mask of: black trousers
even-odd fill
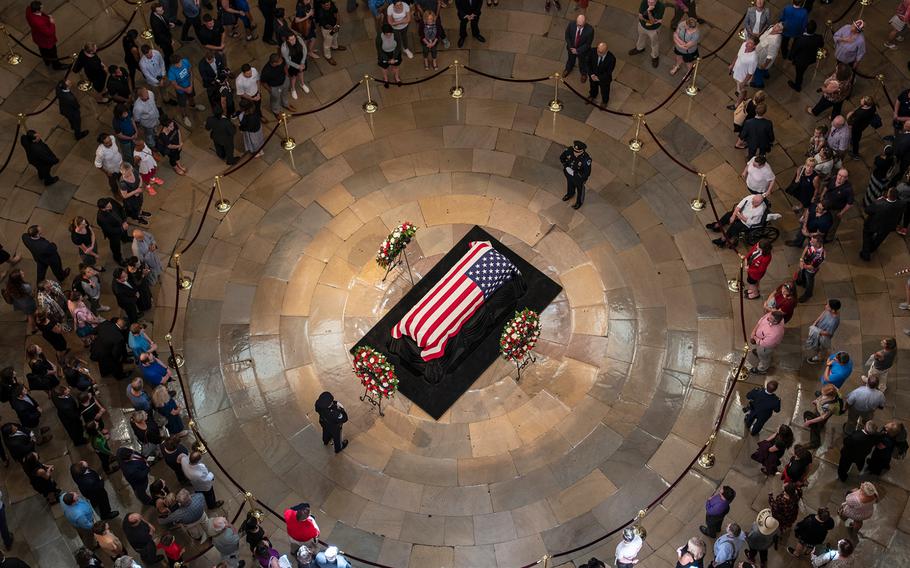
[[[40,180],[46,181],[52,178],[51,170],[53,165],[47,164],[34,164],[37,171],[37,174]]]
[[[838,476],[841,481],[846,481],[851,467],[855,464],[860,472],[864,468],[865,456],[863,456],[857,460],[848,454],[846,455],[842,452],[838,466]]]
[[[585,183],[575,180],[574,176],[570,176],[564,171],[564,176],[565,175],[567,184],[566,195],[570,198],[574,197],[577,191],[576,205],[583,205],[585,194]]]
[[[123,265],[122,245],[121,241],[119,237],[107,237],[108,242],[112,256],[115,262],[119,265]]]
[[[112,511],[108,494],[102,487],[102,489],[85,495],[93,507],[99,514],[102,518],[109,517]]]
[[[260,12],[262,13],[263,17],[262,41],[266,43],[271,41],[275,41],[274,34],[274,26],[275,18],[273,10],[262,10],[260,7]]]
[[[470,24],[472,36],[476,37],[480,35],[479,24],[480,15],[479,15],[472,20],[470,20]],[[469,20],[465,19],[461,19],[459,26],[459,38],[465,38],[467,34],[467,28]]]
[[[722,216],[721,215],[720,221],[722,225],[727,226],[726,230],[726,234],[729,240],[732,240],[740,234],[749,229],[738,219],[734,219],[731,224],[732,215],[732,211],[729,211]]]
[[[192,28],[194,32],[198,35],[198,31],[200,27],[201,23],[201,17],[202,16],[198,15],[192,18],[185,16],[184,22],[182,26],[181,35],[181,41],[186,41],[190,39],[189,33],[189,29]]]
[[[130,324],[138,322],[139,316],[139,311],[136,303],[131,303],[124,305],[120,304],[119,306],[125,313],[128,320]]]
[[[39,51],[44,62],[46,66],[60,65],[60,62],[58,60],[57,46],[56,45],[50,48],[43,48],[39,47]]]
[[[746,413],[744,419],[746,427],[749,428],[752,435],[758,435],[761,431],[765,423],[770,419],[770,415],[766,416],[758,416],[751,410]]]
[[[334,445],[335,452],[338,453],[342,451],[342,444],[343,440],[342,435],[342,426],[334,427],[329,427],[320,421],[322,428],[322,440],[325,446],[331,441]]]
[[[800,285],[804,286],[805,290],[802,297],[807,298],[813,297],[815,273],[803,269],[798,271],[795,283],[799,286]]]
[[[201,493],[205,499],[207,508],[212,509],[216,507],[217,501],[214,490],[214,487],[206,491],[197,491],[197,493]]]
[[[78,112],[62,114],[67,119],[74,134],[78,134],[82,131],[81,120],[81,113],[77,111]]]
[[[832,108],[831,119],[841,114],[842,111],[843,101],[833,102],[822,96],[816,104],[811,110],[811,111],[814,116],[818,116],[829,108]]]
[[[82,445],[86,443],[83,424],[80,418],[76,417],[76,420],[65,420],[61,419],[61,422],[68,435],[75,445]]]
[[[573,54],[571,51],[567,51],[567,60],[565,68],[564,75],[566,74],[574,68],[576,61],[578,58],[579,70],[582,75],[588,75],[588,59],[584,56],[579,57],[577,54]]]
[[[795,64],[795,72],[794,83],[796,86],[797,90],[801,90],[804,77],[807,70],[811,64],[801,65]]]
[[[130,483],[132,489],[137,498],[144,504],[149,505],[154,505],[155,501],[151,497],[148,492],[148,478],[145,478],[144,483],[138,482],[135,484],[131,482]]]
[[[716,536],[722,529],[722,526],[725,515],[710,515],[706,514],[705,519],[706,526],[709,532],[712,536]]]
[[[40,261],[36,259],[37,271],[37,281],[40,282],[45,279],[48,269],[52,271],[56,279],[61,282],[65,279],[64,269],[60,257],[58,253],[50,264]]]
[[[869,229],[863,228],[863,236],[861,254],[867,255],[875,252],[892,231],[888,230],[880,230],[874,227]]]
[[[788,58],[790,43],[793,38],[782,35],[780,50],[780,52],[784,59]]]
[[[590,80],[589,85],[589,98],[593,100],[597,97],[599,90],[600,92],[603,106],[607,106],[609,101],[612,81],[605,81],[607,82]]]
[[[859,147],[860,143],[865,128],[851,128],[851,150],[852,154],[857,155],[859,154]]]
[[[233,160],[234,156],[233,151],[233,146],[225,146],[215,143],[213,143],[216,155],[227,162]]]

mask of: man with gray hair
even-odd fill
[[[847,408],[847,419],[843,427],[844,433],[848,435],[855,431],[858,424],[861,425],[873,419],[874,413],[877,409],[883,409],[885,404],[885,397],[879,388],[879,380],[878,376],[873,375],[868,377],[865,384],[855,389],[848,394],[845,400]]]
[[[185,489],[181,489],[176,496],[177,509],[173,511],[165,517],[159,517],[158,522],[162,525],[174,525],[182,527],[187,533],[190,538],[203,543],[207,538],[207,532],[209,521],[206,511],[204,495],[197,493],[191,493]]]
[[[143,87],[139,87],[136,92],[137,96],[133,106],[133,116],[135,120],[145,131],[145,140],[147,145],[152,149],[156,146],[155,141],[156,131],[160,122],[160,116],[154,93]]]
[[[207,524],[207,530],[208,534],[212,535],[212,543],[215,548],[220,554],[220,561],[228,568],[241,568],[245,565],[245,561],[239,559],[239,548],[240,538],[236,530],[225,517],[216,517],[209,520]]]

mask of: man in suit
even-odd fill
[[[25,151],[27,162],[36,169],[38,177],[46,187],[58,182],[59,178],[51,174],[51,168],[60,161],[51,149],[36,131],[30,129],[20,136],[20,143]]]
[[[600,42],[597,46],[596,50],[590,52],[590,58],[589,67],[590,73],[589,98],[591,102],[595,101],[599,90],[604,108],[608,105],[610,96],[612,77],[616,61],[615,57],[608,49],[606,42]]]
[[[892,187],[887,190],[886,194],[875,201],[866,210],[866,218],[863,225],[863,231],[862,248],[858,256],[865,261],[871,261],[871,256],[888,236],[896,230],[904,214],[905,207],[903,203],[898,200],[898,195],[896,187]]]
[[[479,19],[480,19],[483,0],[456,0],[456,4],[457,16],[460,22],[458,45],[459,48],[463,47],[467,32],[468,23],[470,23],[472,35],[478,41],[482,43],[485,42],[485,38],[481,35],[479,28]]]
[[[99,371],[102,376],[113,376],[120,381],[130,375],[124,371],[123,365],[127,358],[127,324],[125,318],[115,318],[100,323],[96,328],[95,340],[91,343],[91,359],[99,363]]]
[[[123,266],[126,264],[122,255],[122,243],[129,241],[128,229],[128,225],[122,205],[110,198],[102,198],[97,201],[98,212],[96,218],[97,224],[101,229],[104,236],[108,241],[113,258],[118,265]]]
[[[71,91],[71,81],[67,78],[58,83],[56,91],[60,114],[67,119],[74,133],[75,139],[79,140],[87,135],[88,131],[82,129],[80,104],[78,100]]]
[[[206,50],[204,58],[199,61],[197,68],[210,103],[213,107],[220,104],[219,86],[224,74],[227,70],[226,62],[223,54],[214,52],[210,50]]]
[[[565,33],[565,38],[567,53],[567,60],[565,68],[563,72],[563,77],[568,76],[574,68],[577,57],[581,76],[581,82],[584,83],[588,77],[588,57],[593,43],[594,31],[592,26],[587,25],[585,15],[579,14],[574,22],[570,22],[567,27]]]
[[[36,401],[29,395],[29,390],[25,385],[17,384],[13,390],[13,397],[10,402],[10,405],[16,414],[20,423],[27,428],[32,429],[38,428],[42,414],[42,410]],[[48,427],[42,427],[41,432],[48,432]]]
[[[81,416],[81,410],[78,402],[72,395],[70,388],[65,385],[57,385],[53,390],[51,400],[57,410],[57,414],[65,430],[72,440],[75,446],[85,445],[87,441],[84,434],[83,422]]]
[[[213,107],[213,115],[207,118],[204,128],[210,132],[210,137],[214,145],[215,153],[229,165],[235,164],[238,160],[234,155],[234,137],[236,132],[236,128],[230,119],[225,116],[223,109],[219,106]]]
[[[153,36],[154,41],[160,50],[164,59],[165,66],[169,66],[174,51],[171,30],[171,25],[166,18],[164,7],[159,3],[153,5],[152,12],[149,17],[149,23]]]
[[[781,400],[775,393],[779,385],[776,380],[768,380],[763,388],[756,388],[747,393],[748,405],[743,409],[746,413],[744,419],[746,427],[754,437],[759,435],[765,423],[769,420],[773,413],[780,412],[781,408]]]
[[[70,470],[71,476],[80,492],[91,504],[103,520],[109,520],[119,516],[119,511],[111,510],[109,496],[105,487],[104,478],[97,472],[89,467],[88,463],[83,460],[71,465]]]
[[[814,20],[809,20],[805,32],[795,38],[788,54],[788,58],[793,64],[795,68],[795,75],[794,80],[788,80],[787,84],[794,90],[800,93],[802,86],[803,78],[808,68],[817,62],[817,55],[818,49],[822,48],[824,44],[823,38],[820,34],[816,33],[817,25]]]
[[[25,246],[31,253],[37,265],[37,281],[39,282],[45,279],[49,267],[58,281],[62,282],[70,275],[70,268],[63,269],[62,261],[58,252],[56,244],[51,242],[44,237],[41,226],[37,225],[33,225],[28,228],[27,232],[22,235],[22,240]]]
[[[880,438],[879,429],[875,422],[870,420],[864,425],[863,429],[854,431],[844,437],[838,468],[838,477],[843,482],[847,481],[849,472],[854,463],[860,471],[862,471],[866,458],[878,443]]]
[[[755,106],[755,117],[748,119],[744,122],[739,136],[747,149],[747,160],[752,158],[757,154],[767,154],[770,150],[775,140],[773,125],[771,121],[763,116],[767,111],[767,107],[765,103],[760,103]]]
[[[322,439],[325,446],[334,441],[334,449],[336,454],[340,453],[348,444],[348,440],[343,439],[342,432],[343,424],[349,419],[345,409],[339,402],[335,400],[333,394],[325,390],[318,398],[314,406],[315,410],[319,416],[319,423],[322,428]]]
[[[113,276],[112,289],[119,307],[124,311],[130,324],[136,323],[141,315],[138,309],[137,305],[139,297],[139,291],[134,288],[129,282],[128,273],[124,268],[118,267],[114,272]]]
[[[586,144],[576,139],[571,147],[567,148],[560,156],[560,160],[567,183],[567,193],[562,197],[562,201],[568,201],[577,194],[576,202],[572,207],[577,210],[583,205],[585,194],[585,184],[591,172],[592,160],[586,151]]]
[[[123,474],[124,478],[130,485],[137,498],[143,503],[147,505],[154,505],[155,502],[149,494],[148,488],[150,468],[144,456],[140,453],[127,446],[121,446],[117,451],[116,455],[120,469]]]

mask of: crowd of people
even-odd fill
[[[164,189],[158,166],[165,158],[178,176],[188,174],[182,156],[185,133],[203,111],[214,152],[230,166],[238,161],[236,135],[240,130],[243,153],[260,158],[264,143],[263,125],[296,110],[292,103],[311,92],[306,80],[308,62],[321,58],[336,66],[342,18],[334,0],[298,0],[291,15],[274,0],[260,0],[261,34],[247,0],[163,0],[150,6],[151,42],[144,43],[137,29],[128,30],[121,40],[123,65],[103,63],[97,43],[86,42],[70,68],[74,74],[56,84],[57,105],[77,141],[88,135],[73,85],[82,73],[103,113],[110,107],[110,127],[97,132],[94,166],[106,176],[112,196],[98,199],[95,224],[78,215],[69,222],[71,241],[80,260],[75,273],[63,264],[58,248],[39,225],[29,226],[21,241],[36,263],[35,285],[18,265],[22,257],[0,250],[0,263],[9,263],[2,298],[26,317],[28,336],[39,334],[53,353],[30,341],[25,353],[29,372],[23,382],[11,366],[0,370],[0,401],[9,403],[17,421],[3,421],[0,458],[19,463],[37,493],[60,510],[85,544],[76,554],[79,567],[110,562],[121,568],[182,561],[186,544],[212,543],[226,568],[241,566],[240,539],[244,534],[252,559],[263,567],[349,566],[336,547],[318,548],[319,527],[306,502],[283,512],[290,549],[284,555],[273,546],[254,511],[236,526],[225,516],[203,454],[190,442],[172,372],[145,328],[164,267],[143,198]],[[875,476],[887,471],[893,458],[907,453],[906,427],[897,420],[878,425],[872,415],[885,404],[886,378],[896,359],[896,338],[886,337],[865,362],[859,386],[842,395],[854,369],[849,353],[833,348],[842,302],[831,297],[807,331],[806,362],[821,366],[817,393],[802,414],[811,442],[795,445],[792,429],[785,424],[761,441],[752,457],[766,476],[780,475],[785,483],[747,530],[735,522],[723,525],[736,491],[725,485],[707,501],[703,536],[713,540],[714,565],[767,566],[768,549],[795,533],[790,553],[844,567],[856,548],[861,524],[872,516],[879,492],[868,481],[851,490],[836,513],[852,530],[830,550],[821,548],[835,517],[824,507],[798,521],[799,502],[812,470],[813,450],[835,441],[829,418],[846,414],[838,476],[846,482],[853,466]],[[864,22],[856,19],[833,33],[835,71],[821,82],[818,102],[805,110],[816,118],[831,110],[830,118],[815,129],[803,163],[785,189],[801,225],[787,245],[802,248],[796,277],[777,286],[763,303],[764,313],[750,333],[749,372],[767,375],[796,306],[812,297],[815,278],[845,213],[856,206],[865,213],[860,257],[867,262],[892,231],[905,236],[910,219],[910,88],[900,93],[888,115],[895,131],[874,161],[868,189],[858,205],[845,163],[859,158],[863,132],[884,126],[877,104],[867,95],[847,114],[843,111],[865,52]],[[776,141],[764,89],[780,54],[795,67],[791,88],[798,92],[823,40],[809,14],[812,1],[794,0],[775,18],[763,0],[756,0],[743,17],[743,42],[729,68],[734,81],[733,127],[747,160],[742,176],[749,193],[709,229],[722,233],[714,244],[734,247],[740,235],[766,222],[777,178],[768,159]],[[402,84],[399,67],[420,47],[425,70],[438,69],[438,50],[450,47],[443,21],[444,0],[368,1],[376,22],[375,50],[384,88]],[[589,84],[589,102],[608,106],[616,59],[583,14],[587,2],[577,3],[582,12],[565,28],[566,77],[579,67],[580,82]],[[73,446],[87,446],[96,454],[101,473],[84,459],[73,464],[69,472],[79,491],[61,491],[54,466],[43,462],[40,449],[53,438],[36,391],[44,391]],[[670,26],[674,61],[669,74],[691,69],[699,57],[700,23],[694,0],[676,0]],[[659,67],[666,4],[660,0],[641,0],[633,57],[649,49],[652,67]],[[32,36],[50,73],[70,69],[58,55],[55,19],[35,0],[24,11]],[[98,387],[105,378],[121,382],[132,408],[129,417],[132,445],[114,445],[109,434],[109,414]],[[743,422],[754,437],[781,406],[776,379],[749,393]],[[59,160],[38,131],[28,129],[19,140],[40,181],[50,187],[60,179],[51,172]],[[316,403],[325,442],[341,453],[347,445],[340,430],[348,415],[328,392]],[[260,39],[275,49],[259,67],[243,62],[234,73],[227,63],[228,38]],[[108,523],[121,515],[111,507],[106,482],[118,471],[147,511],[126,513],[117,531]],[[762,299],[759,284],[772,261],[772,243],[763,239],[746,252],[748,299]],[[455,0],[459,48],[466,43],[468,26],[476,43],[486,42],[479,29],[483,0]],[[616,566],[632,567],[642,546],[641,533],[629,527],[616,549]],[[678,549],[678,566],[701,566],[708,545],[697,536]],[[903,0],[897,10],[885,48],[894,48],[910,14],[910,0]],[[13,545],[0,500],[0,535],[8,549]],[[197,41],[203,55],[194,65],[183,47]],[[179,484],[172,488],[154,471],[167,467]],[[115,297],[117,313],[101,302],[105,288]],[[101,378],[92,377],[85,356],[97,363]],[[910,311],[910,281],[899,309]],[[99,236],[108,241],[110,257],[100,251]]]

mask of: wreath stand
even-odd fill
[[[379,416],[383,417],[385,416],[384,412],[382,408],[382,398],[383,398],[381,394],[374,395],[368,388],[365,388],[365,391],[363,395],[359,397],[361,401],[368,402],[373,406],[378,408]]]
[[[402,260],[401,257],[404,257],[404,264],[406,265],[408,273],[412,286],[415,284],[409,263],[407,252],[407,245],[410,241],[407,242],[395,256],[389,262],[383,278],[381,282],[385,282],[392,270],[402,264]]]
[[[516,382],[520,382],[521,377],[521,373],[523,369],[536,362],[536,358],[533,353],[529,351],[526,356],[520,359],[517,359],[514,361],[517,369],[518,377]]]

